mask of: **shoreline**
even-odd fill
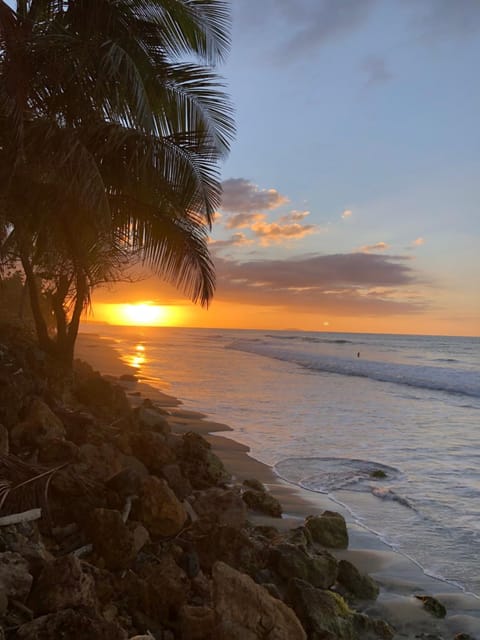
[[[438,638],[451,637],[462,632],[480,638],[480,599],[439,578],[428,576],[415,561],[388,546],[373,532],[355,522],[348,510],[324,494],[314,493],[288,483],[276,475],[272,468],[250,456],[248,447],[236,441],[227,434],[233,430],[227,425],[211,421],[205,414],[184,409],[180,400],[143,381],[118,380],[120,376],[136,374],[136,370],[122,361],[111,340],[92,333],[80,333],[75,356],[86,361],[103,374],[113,378],[123,386],[132,405],[136,406],[148,398],[157,405],[169,410],[170,414],[167,418],[174,433],[194,431],[206,438],[236,482],[249,478],[259,479],[283,506],[284,515],[281,519],[255,514],[250,519],[256,524],[267,524],[283,529],[299,526],[306,516],[328,510],[339,511],[347,520],[350,541],[348,550],[333,553],[336,557],[351,560],[361,571],[370,574],[380,585],[380,595],[377,601],[365,609],[366,613],[386,619],[398,630],[394,638],[412,639],[423,633],[438,633]],[[432,595],[447,607],[447,618],[438,620],[424,610],[415,594]]]

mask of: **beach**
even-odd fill
[[[269,524],[284,529],[300,525],[308,515],[317,515],[326,510],[337,510],[347,519],[349,535],[349,549],[335,552],[336,557],[350,560],[363,572],[367,573],[381,585],[378,600],[363,610],[370,615],[386,619],[396,628],[396,638],[420,638],[422,633],[449,639],[460,633],[467,633],[474,637],[480,637],[480,602],[475,596],[464,592],[456,586],[429,576],[412,560],[383,543],[379,538],[353,520],[349,512],[333,502],[327,495],[306,490],[286,482],[273,472],[272,468],[249,455],[249,447],[231,438],[230,427],[212,420],[202,412],[191,408],[186,410],[177,398],[168,394],[154,384],[130,379],[121,382],[134,406],[147,398],[169,411],[168,420],[173,432],[179,434],[193,431],[205,436],[237,483],[250,478],[259,479],[282,504],[284,516],[280,519],[259,515],[251,515],[256,524]],[[102,373],[117,379],[121,376],[128,377],[139,372],[120,359],[118,351],[114,349],[111,342],[91,333],[79,335],[76,356],[87,361]],[[443,620],[435,618],[425,609],[416,595],[431,595],[445,605],[448,613]]]

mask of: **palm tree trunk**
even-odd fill
[[[45,351],[51,353],[53,344],[48,334],[48,328],[42,313],[40,303],[40,293],[33,269],[33,267],[25,251],[22,251],[20,256],[26,279],[26,285],[28,289],[30,304],[34,320],[36,332],[40,347]]]

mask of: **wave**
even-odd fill
[[[265,337],[277,340],[304,342],[310,343],[327,344],[362,344],[359,342],[354,343],[353,341],[345,339],[334,339],[320,338],[312,336],[292,335],[281,335],[265,334]]]
[[[299,349],[295,350],[284,348],[264,341],[258,342],[238,340],[229,345],[230,348],[291,362],[310,370],[349,376],[368,378],[373,380],[450,393],[461,394],[480,398],[480,378],[476,371],[457,368],[426,365],[406,364],[361,359],[356,357],[348,358],[310,353]]]
[[[390,466],[369,460],[327,457],[315,457],[311,458],[287,458],[277,463],[274,467],[275,473],[288,482],[292,483],[314,492],[323,493],[330,493],[341,490],[372,492],[375,485],[384,485],[398,479],[402,476],[400,470]]]

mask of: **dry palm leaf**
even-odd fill
[[[64,463],[52,468],[48,468],[37,465],[29,464],[12,455],[0,455],[0,516],[5,516],[38,508],[42,509],[49,520],[48,499],[48,490],[51,479],[56,472],[65,467],[69,463]]]

